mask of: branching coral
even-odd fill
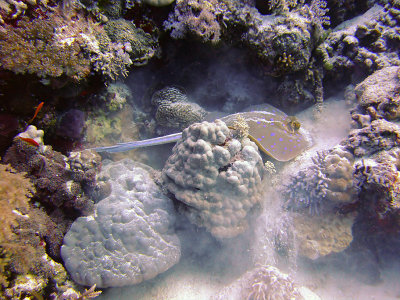
[[[288,186],[282,191],[286,198],[287,202],[287,206],[290,210],[299,211],[308,210],[308,214],[315,215],[331,212],[333,208],[338,208],[353,201],[354,191],[352,175],[354,159],[353,155],[343,147],[337,146],[329,151],[319,152],[313,159],[313,164],[304,169],[299,170],[299,172],[292,177]]]

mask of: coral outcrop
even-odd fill
[[[386,67],[373,73],[355,87],[354,92],[358,103],[356,108],[352,112],[352,118],[358,127],[363,127],[368,126],[373,121],[378,119],[395,120],[399,119],[400,115],[400,67],[395,66],[393,67]]]
[[[174,208],[171,200],[164,196],[159,187],[155,184],[151,175],[153,169],[127,159],[119,162],[106,164],[99,176],[100,181],[110,182],[112,191],[110,195],[96,204],[94,215],[78,218],[72,225],[65,237],[61,252],[66,268],[76,282],[83,285],[91,285],[95,284],[99,287],[110,287],[136,284],[152,278],[165,271],[178,262],[180,258],[180,242],[174,231]]]
[[[71,153],[70,157],[68,158],[58,152],[52,150],[51,146],[44,146],[40,140],[43,135],[43,131],[37,130],[35,126],[30,126],[26,132],[19,135],[29,134],[28,136],[33,139],[35,135],[39,146],[33,145],[26,141],[18,137],[15,138],[12,145],[7,151],[3,161],[10,164],[20,172],[26,172],[28,177],[32,180],[36,190],[33,197],[47,212],[51,217],[54,222],[58,224],[57,229],[51,239],[46,240],[49,245],[50,250],[49,254],[53,257],[58,257],[63,236],[69,223],[77,217],[81,215],[89,214],[93,209],[93,202],[88,196],[95,187],[96,178],[96,172],[99,171],[101,159],[99,155],[88,150],[78,153]]]
[[[4,69],[23,74],[34,74],[42,78],[65,76],[76,81],[86,78],[93,69],[109,80],[114,80],[119,76],[127,76],[129,67],[133,64],[138,65],[145,64],[151,58],[159,53],[157,40],[139,28],[125,20],[109,21],[104,27],[95,22],[91,17],[84,13],[75,2],[54,7],[42,6],[38,9],[30,8],[30,14],[22,17],[17,23],[3,24],[0,33],[0,50],[1,54],[0,65]]]
[[[383,119],[379,119],[371,122],[371,124],[365,127],[360,129],[356,129],[351,131],[349,137],[345,142],[347,148],[357,157],[367,156],[383,150],[388,150],[394,147],[399,146],[400,142],[400,127],[395,123],[387,121]]]
[[[359,204],[363,212],[378,220],[390,219],[394,216],[399,219],[400,205],[400,175],[399,171],[400,167],[400,149],[397,147],[387,151],[382,151],[366,159],[364,159],[356,164],[354,174],[356,185],[361,199]]]
[[[53,237],[56,226],[44,212],[31,202],[32,195],[36,192],[34,186],[24,173],[19,173],[10,166],[0,164],[0,219],[2,226],[0,232],[0,299],[18,299],[40,295],[44,297],[48,293],[59,295],[67,288],[72,288],[72,284],[67,282],[67,275],[63,266],[57,263],[47,256],[45,239]]]
[[[189,101],[188,97],[183,92],[176,88],[172,87],[166,87],[154,93],[151,102],[156,108],[156,120],[159,125],[170,128],[176,128],[182,130],[192,124],[204,120],[207,112],[197,104]]]
[[[370,74],[376,70],[391,66],[396,66],[400,65],[400,60],[397,49],[399,44],[398,31],[399,20],[398,17],[400,10],[393,2],[389,1],[390,3],[384,7],[376,4],[363,14],[345,22],[344,22],[328,35],[325,41],[318,47],[317,51],[321,54],[327,75],[330,80],[334,79],[334,82],[342,81],[344,77],[351,77],[356,69],[359,73]]]
[[[223,11],[225,10],[225,6],[222,1],[212,0],[200,1],[202,0],[192,0],[188,1],[184,0],[177,0],[173,13],[170,14],[168,20],[164,22],[164,28],[167,30],[171,30],[171,36],[176,39],[186,37],[184,36],[190,33],[194,36],[199,37],[202,41],[216,43],[220,40],[221,34],[221,26],[217,19],[222,16]]]
[[[352,227],[354,223],[355,217],[353,214],[342,215],[338,214],[332,214],[321,216],[309,216],[297,213],[291,214],[293,222],[293,226],[295,241],[297,248],[298,254],[302,256],[314,260],[329,254],[345,250],[353,240]]]
[[[306,288],[296,284],[290,275],[284,273],[275,267],[271,266],[259,266],[247,272],[229,286],[220,291],[217,295],[211,298],[212,300],[233,299],[231,300],[247,299],[251,300],[272,299],[291,299],[295,300],[310,299],[320,300],[318,296]]]
[[[327,151],[319,152],[312,160],[312,165],[300,169],[296,174],[292,175],[288,184],[281,190],[286,200],[286,206],[289,210],[305,212],[312,215],[329,214],[343,206],[354,201],[355,189],[353,185],[353,169],[354,159],[353,155],[342,146],[337,146]]]
[[[166,189],[174,195],[176,199],[183,203],[183,210],[192,223],[205,228],[214,236],[218,238],[232,238],[244,232],[248,227],[248,219],[251,213],[260,203],[260,198],[262,194],[262,181],[264,177],[264,172],[262,159],[255,144],[247,139],[241,140],[235,139],[226,124],[217,119],[214,123],[203,122],[194,124],[183,131],[182,139],[174,146],[172,155],[168,159],[162,172],[163,182]]]

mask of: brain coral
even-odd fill
[[[191,222],[199,226],[204,227],[214,236],[218,238],[230,238],[244,232],[248,226],[247,218],[251,210],[259,203],[262,190],[261,183],[264,175],[262,159],[255,144],[246,139],[241,142],[237,139],[233,138],[230,131],[224,122],[216,119],[215,123],[202,122],[194,124],[183,131],[182,139],[173,147],[173,153],[168,159],[162,172],[165,187],[180,201],[187,205],[186,213]]]
[[[154,182],[150,174],[151,168],[127,159],[114,163],[110,163],[104,166],[98,179],[111,182],[112,190],[111,195],[96,204],[94,215],[87,217],[80,217],[72,225],[70,231],[66,234],[61,252],[66,268],[77,283],[90,286],[95,284],[99,287],[113,287],[139,283],[145,280],[150,279],[165,271],[178,262],[180,258],[180,241],[173,231],[174,217],[174,209],[171,201],[163,195],[161,191]]]
[[[172,87],[167,87],[154,93],[152,97],[152,104],[156,106],[156,119],[159,125],[174,128],[183,129],[196,122],[202,121],[206,114],[205,110],[201,108],[198,104],[189,101],[186,95],[176,88]]]

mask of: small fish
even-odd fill
[[[39,143],[37,143],[34,139],[30,138],[18,137],[20,139],[28,143],[33,146],[38,147],[40,146]]]
[[[41,102],[37,107],[35,111],[35,113],[33,117],[27,122],[30,123],[36,118],[36,117],[39,112],[42,108],[44,104],[44,102]]]

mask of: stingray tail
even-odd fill
[[[111,146],[91,148],[90,150],[93,150],[97,152],[107,152],[112,153],[123,152],[139,148],[147,147],[157,145],[169,143],[176,142],[181,138],[182,134],[183,133],[174,133],[176,134],[172,134],[155,138],[138,141],[129,142],[123,143],[119,143],[115,145]]]

